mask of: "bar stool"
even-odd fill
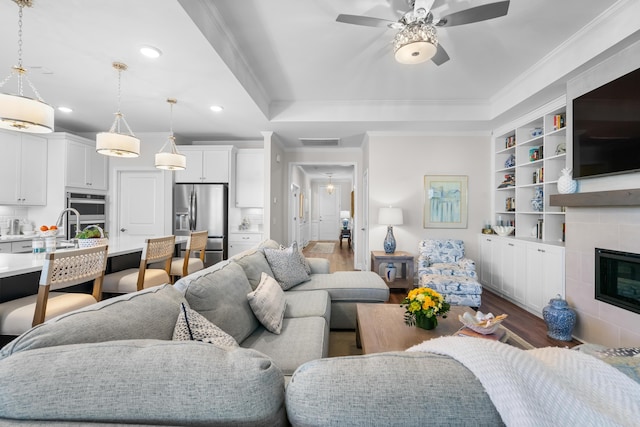
[[[45,321],[62,314],[94,304],[101,299],[103,279],[107,260],[107,245],[83,249],[47,253],[45,259],[38,288],[38,294],[28,296],[5,302],[0,304],[0,335],[18,335]],[[92,294],[68,292],[49,292],[88,282],[93,280],[93,287]]]
[[[155,238],[150,238],[145,240],[146,244],[142,252],[139,268],[131,268],[104,275],[103,290],[104,293],[110,293],[119,294],[135,292],[147,288],[171,282],[169,275],[171,262],[175,248],[175,236],[170,236]],[[148,265],[152,263],[162,263],[163,268],[153,268]]]
[[[184,256],[185,257],[175,257],[172,259],[170,271],[172,282],[175,282],[175,277],[183,277],[200,270],[204,268],[205,252],[208,236],[208,230],[202,231],[191,231]],[[198,252],[199,256],[195,257],[191,256],[194,252]]]

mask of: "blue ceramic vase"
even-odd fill
[[[392,226],[388,226],[387,230],[387,234],[385,239],[383,243],[383,246],[385,253],[390,254],[395,252],[396,246],[396,242],[393,233],[393,228]]]
[[[563,341],[572,341],[572,331],[576,322],[576,312],[568,306],[567,302],[558,295],[555,298],[551,299],[548,305],[543,308],[543,318],[547,325],[547,334],[550,338]]]

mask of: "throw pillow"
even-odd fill
[[[297,243],[295,241],[292,245],[292,247],[293,251],[297,252],[299,256],[301,262],[307,274],[310,275],[311,273],[311,265],[302,252],[302,250],[297,247]]]
[[[265,248],[264,252],[275,278],[280,284],[283,290],[287,290],[303,282],[310,280],[309,274],[307,272],[304,265],[301,260],[298,250],[294,250],[293,245],[283,250]]]
[[[186,341],[191,340],[204,342],[214,344],[225,347],[238,347],[238,344],[233,337],[209,321],[197,312],[187,307],[182,302],[179,316],[174,329],[173,340],[179,340]]]
[[[255,290],[247,295],[250,306],[261,324],[271,332],[277,334],[281,333],[282,326],[286,304],[284,293],[281,287],[275,279],[263,272],[259,283]]]

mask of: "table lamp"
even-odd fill
[[[393,233],[393,225],[403,225],[403,213],[401,208],[396,208],[389,206],[391,207],[380,208],[379,212],[378,221],[379,224],[387,225],[387,233],[383,245],[386,254],[390,254],[395,252],[396,246],[396,242]]]
[[[343,230],[344,229],[348,229],[349,227],[350,211],[340,211],[340,216]]]

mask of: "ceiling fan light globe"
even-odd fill
[[[417,42],[413,42],[405,45],[396,50],[395,55],[396,61],[402,64],[417,64],[425,62],[431,59],[435,55],[437,48],[436,46],[428,42],[419,41]]]

